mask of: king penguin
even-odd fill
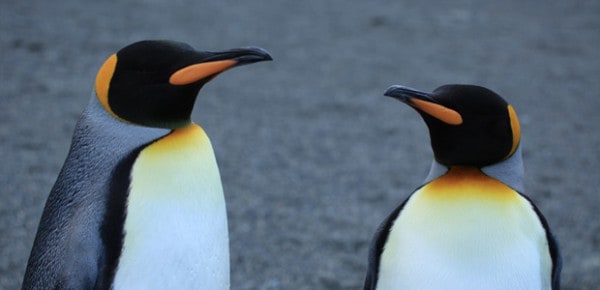
[[[502,97],[488,89],[472,85],[444,85],[429,93],[402,86],[391,86],[384,95],[400,100],[416,110],[423,118],[429,130],[434,159],[429,174],[423,184],[386,218],[376,233],[371,245],[368,270],[364,290],[417,289],[509,289],[513,290],[558,289],[561,264],[558,246],[544,217],[528,197],[523,194],[523,169],[520,142],[520,126],[514,109]]]
[[[201,87],[223,71],[236,66],[272,59],[264,49],[251,47],[215,52],[197,51],[187,44],[170,41],[149,40],[137,42],[125,47],[109,57],[98,72],[92,97],[76,126],[69,153],[45,206],[28,263],[22,289],[230,289],[228,229],[225,202],[219,172],[211,144],[203,129],[191,120],[193,105]]]

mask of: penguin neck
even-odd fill
[[[116,117],[105,109],[94,92],[92,96],[87,106],[82,115],[82,119],[87,122],[93,121],[95,126],[103,129],[107,135],[119,136],[119,138],[129,139],[133,139],[136,144],[140,144],[139,136],[135,135],[138,133],[150,135],[152,139],[146,141],[149,141],[169,133],[168,129],[162,128],[144,126],[125,121]]]
[[[487,175],[501,182],[519,192],[524,192],[524,168],[522,158],[521,144],[518,146],[514,153],[508,158],[500,162],[480,168],[481,171]],[[426,184],[440,177],[448,172],[450,168],[447,166],[440,163],[434,159],[430,168],[430,170],[424,182]]]
[[[521,145],[518,146],[514,153],[508,158],[500,162],[481,168],[484,173],[489,176],[496,179],[510,187],[514,190],[523,193],[524,191],[524,169],[522,157]]]
[[[146,127],[123,122],[113,116],[106,111],[93,92],[90,100],[77,123],[75,130],[73,142],[78,145],[80,141],[92,145],[93,149],[101,150],[111,157],[121,156],[120,153],[129,152],[142,144],[155,140],[169,133],[167,129]],[[72,150],[78,150],[79,147],[72,147]]]

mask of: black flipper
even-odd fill
[[[385,219],[376,232],[370,246],[368,268],[363,290],[375,290],[377,285],[381,255],[384,250],[384,247],[386,243],[392,226],[394,222],[405,205],[410,198],[410,196],[399,206]]]
[[[552,233],[545,218],[539,209],[535,205],[529,197],[519,192],[519,194],[525,198],[531,205],[538,217],[545,230],[549,249],[552,261],[552,275],[551,280],[552,284],[552,290],[560,290],[560,275],[562,268],[562,257],[560,253],[559,245],[557,240]]]

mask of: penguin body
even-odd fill
[[[47,201],[29,260],[22,289],[201,289],[229,289],[229,260],[227,222],[223,192],[218,169],[210,142],[202,128],[191,121],[191,112],[197,93],[204,84],[226,69],[238,65],[271,59],[265,51],[253,48],[232,50],[217,53],[199,52],[184,44],[170,41],[142,41],[126,47],[109,57],[98,73],[94,94],[77,124],[68,156]]]
[[[393,87],[385,94],[397,98],[416,108],[428,124],[436,157],[424,184],[411,194],[408,199],[392,212],[380,227],[372,243],[365,289],[559,289],[560,257],[557,244],[543,216],[531,201],[523,194],[523,171],[520,144],[520,131],[514,110],[492,91],[476,86],[454,85],[442,87],[430,94],[403,87]],[[474,97],[476,105],[468,104]],[[469,96],[461,99],[460,94]]]

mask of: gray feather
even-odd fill
[[[111,175],[114,168],[120,159],[139,146],[167,134],[168,130],[143,127],[124,123],[109,115],[98,101],[94,93],[76,126],[69,153],[55,184],[50,193],[42,216],[23,282],[23,289],[93,289],[102,266],[103,248],[100,236],[100,229],[105,213]]]

